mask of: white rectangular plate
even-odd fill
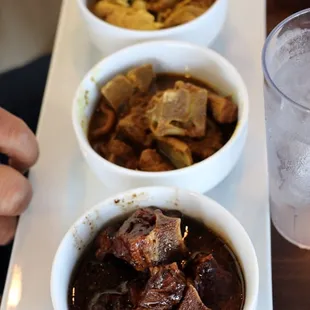
[[[74,1],[66,0],[63,4],[53,56],[39,124],[38,135],[41,153],[39,162],[31,172],[30,178],[34,189],[34,195],[31,205],[20,220],[16,237],[1,310],[52,310],[49,284],[52,261],[57,247],[65,233],[74,221],[87,209],[110,194],[88,169],[82,158],[75,139],[71,122],[71,106],[74,93],[82,77],[100,58],[89,43]],[[243,77],[249,90],[250,102],[249,135],[244,153],[236,167],[223,183],[208,194],[233,213],[245,227],[256,248],[260,270],[260,288],[258,306],[258,310],[272,310],[269,204],[268,200],[265,131],[264,127],[263,80],[260,63],[260,56],[265,36],[265,1],[231,0],[229,8],[228,18],[222,33],[212,46],[235,65]]]

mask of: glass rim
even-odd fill
[[[310,108],[306,107],[292,99],[277,87],[270,75],[268,69],[267,70],[266,57],[267,49],[269,45],[271,40],[274,36],[276,32],[278,32],[282,27],[283,29],[284,25],[293,20],[297,17],[305,14],[310,13],[310,8],[309,8],[302,10],[295,13],[289,16],[278,24],[270,33],[267,37],[262,52],[262,63],[264,76],[265,78],[272,87],[283,97],[291,103],[306,111],[310,112]]]

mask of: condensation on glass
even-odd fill
[[[265,44],[262,57],[265,80],[264,89],[269,176],[271,217],[276,228],[286,239],[300,247],[310,249],[310,8],[292,15],[281,23],[271,32]]]

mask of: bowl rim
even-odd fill
[[[162,35],[173,35],[181,33],[188,27],[194,26],[202,20],[204,19],[210,14],[218,7],[220,2],[227,1],[225,0],[216,0],[204,13],[192,20],[184,24],[164,29],[154,30],[138,30],[125,28],[114,25],[107,22],[100,18],[90,11],[86,4],[87,0],[76,0],[79,8],[86,17],[90,19],[99,27],[105,26],[107,28],[112,31],[117,31],[121,33],[130,37],[134,37],[145,38],[145,37],[156,38]]]
[[[112,208],[115,204],[115,200],[120,198],[130,196],[131,198],[133,194],[142,193],[159,192],[164,191],[168,193],[168,194],[173,191],[182,191],[187,196],[195,196],[198,200],[215,208],[219,214],[219,218],[224,215],[242,235],[243,240],[246,244],[246,246],[253,262],[251,274],[246,275],[243,269],[243,275],[245,282],[245,301],[243,307],[244,310],[254,310],[256,305],[259,289],[259,267],[256,252],[253,244],[247,232],[243,226],[235,216],[218,202],[203,194],[193,191],[170,186],[148,186],[146,187],[141,187],[121,192],[113,195],[97,203],[86,211],[74,221],[61,240],[57,248],[57,250],[53,258],[50,279],[50,292],[53,305],[56,305],[56,297],[55,288],[57,281],[55,273],[56,264],[64,250],[66,240],[70,239],[77,226],[81,226],[88,215],[94,213],[100,209],[109,207]],[[242,251],[239,249],[238,253],[239,264],[241,264]],[[251,283],[251,292],[248,291],[248,283]],[[91,236],[88,240],[88,245],[91,241]],[[235,250],[233,250],[234,254],[236,255]]]
[[[153,178],[151,179],[178,175],[181,173],[199,169],[203,165],[216,161],[221,155],[223,153],[233,145],[247,126],[249,111],[249,99],[246,85],[238,70],[224,57],[210,48],[206,48],[187,42],[172,40],[162,40],[158,41],[149,41],[136,44],[124,48],[102,59],[89,70],[84,76],[75,93],[72,108],[72,120],[75,134],[79,142],[86,151],[90,154],[107,165],[112,169],[121,173],[124,173],[129,176],[138,177]],[[101,156],[92,148],[82,127],[78,118],[78,114],[79,110],[78,106],[81,93],[85,92],[83,85],[87,81],[92,80],[93,72],[97,72],[99,67],[102,68],[107,62],[113,62],[115,58],[120,58],[130,52],[148,46],[150,49],[165,45],[177,48],[189,48],[203,53],[214,60],[217,64],[222,63],[224,67],[228,67],[230,71],[238,81],[241,86],[239,90],[242,98],[243,98],[242,109],[242,113],[238,121],[235,129],[232,135],[222,148],[209,157],[201,161],[190,166],[169,171],[165,171],[153,172],[129,169],[112,163]]]

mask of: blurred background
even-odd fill
[[[46,53],[51,52],[57,25],[61,2],[61,0],[25,0],[21,1],[15,0],[0,0],[0,73],[17,66],[22,65]],[[310,0],[267,0],[267,30],[268,32],[280,21],[292,13],[307,7],[307,2],[310,7]]]
[[[17,66],[22,65],[42,55],[51,51],[53,44],[61,2],[61,0],[0,0],[0,73]]]
[[[310,7],[310,1],[308,0],[266,0],[267,2],[267,33],[268,33],[281,21],[287,17],[295,12],[302,10],[308,7]]]

